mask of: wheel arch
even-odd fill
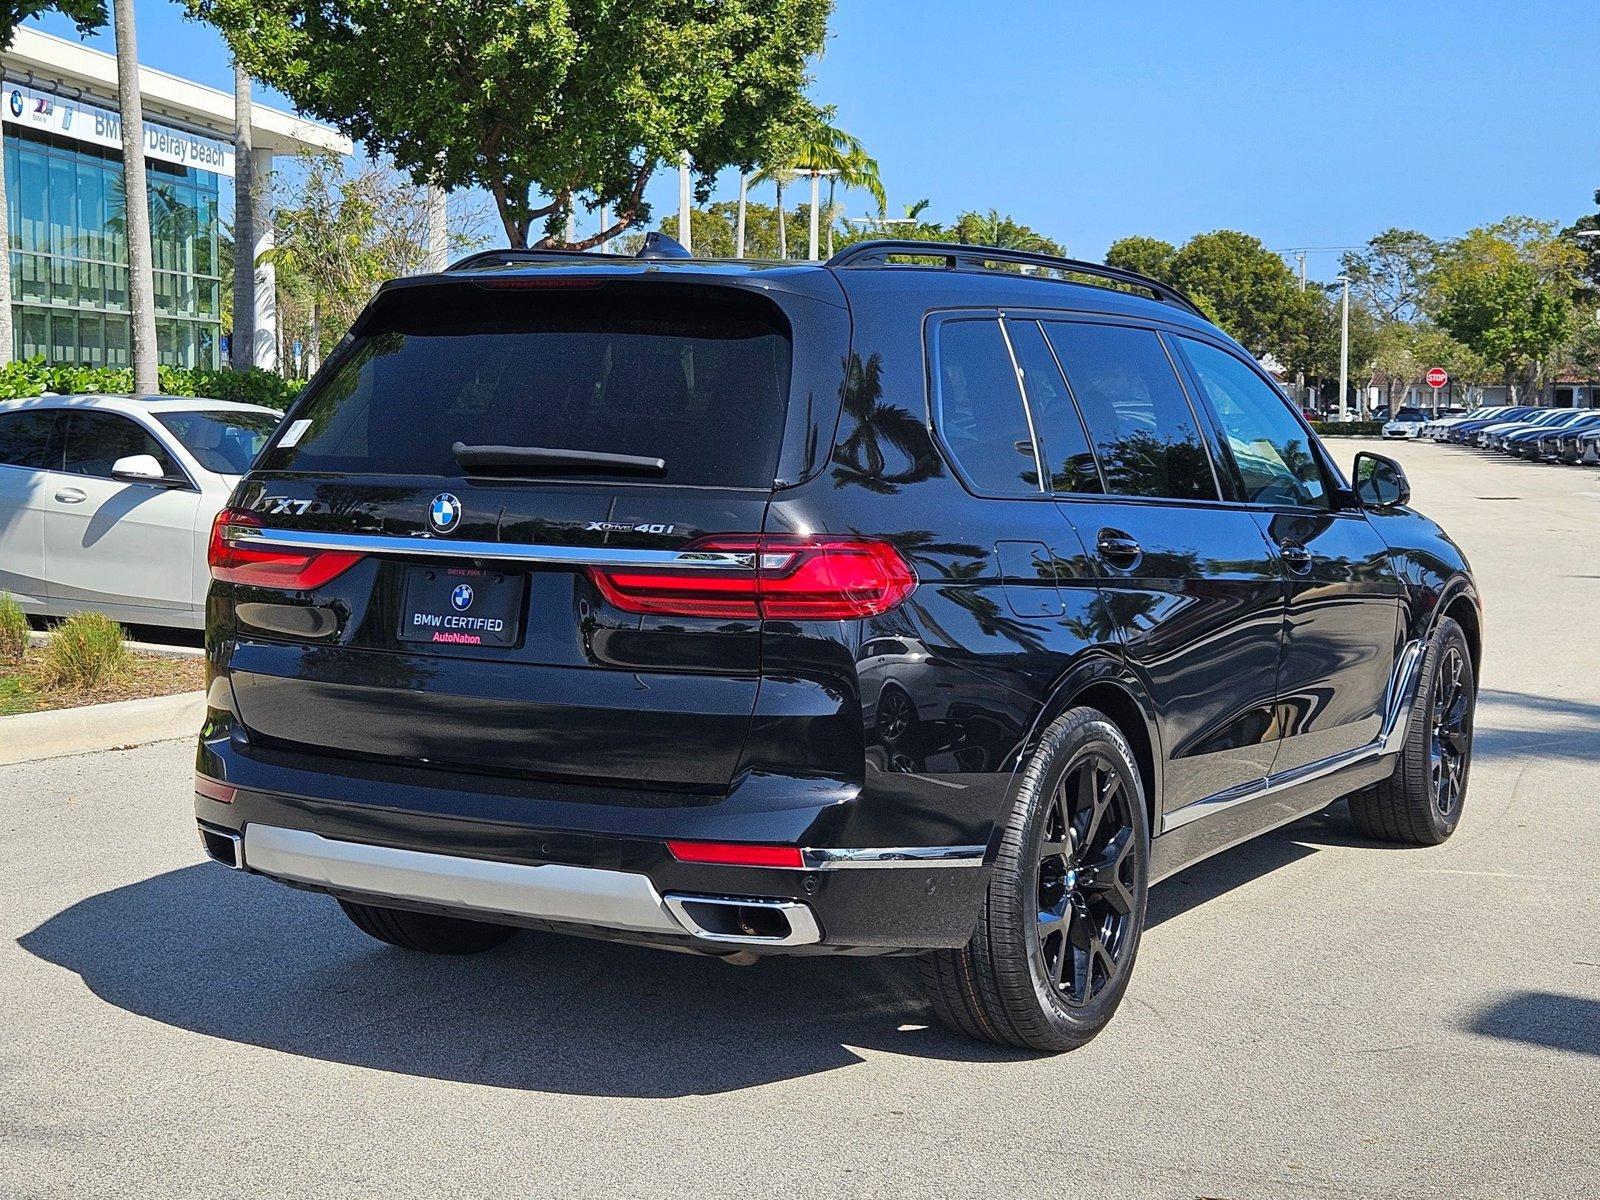
[[[1441,598],[1439,613],[1456,621],[1462,628],[1466,636],[1475,680],[1481,676],[1482,634],[1481,604],[1475,592],[1468,583],[1462,581],[1447,590]]]

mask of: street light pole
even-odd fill
[[[1342,286],[1340,362],[1339,397],[1339,418],[1341,422],[1348,420],[1348,406],[1347,401],[1349,361],[1349,310],[1350,280],[1348,276],[1341,274],[1338,279]]]

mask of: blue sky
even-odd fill
[[[838,123],[863,139],[881,163],[892,210],[926,196],[939,219],[967,208],[999,208],[1066,244],[1073,254],[1097,259],[1118,236],[1139,233],[1180,241],[1194,232],[1229,226],[1257,234],[1272,248],[1348,246],[1396,224],[1444,237],[1513,212],[1568,220],[1588,210],[1600,179],[1600,7],[1592,0],[1537,0],[1528,4],[1340,1],[1079,3],[1068,0],[838,0],[826,53],[816,67],[815,98],[838,106]],[[220,38],[167,0],[139,0],[140,58],[150,65],[228,89],[232,74]],[[649,193],[659,212],[675,205],[675,180],[663,176]],[[1334,274],[1336,254],[1313,254],[1312,275]],[[70,23],[48,18],[41,27],[70,37]]]

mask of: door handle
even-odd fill
[[[1103,559],[1115,566],[1126,568],[1133,566],[1142,555],[1142,548],[1138,542],[1123,531],[1107,528],[1099,531],[1096,544],[1097,551]]]
[[[1289,539],[1285,539],[1279,543],[1279,550],[1285,564],[1289,569],[1298,573],[1305,573],[1311,569],[1313,559],[1311,553],[1304,545]]]
[[[75,488],[62,488],[55,493],[55,500],[62,503],[71,504],[81,503],[87,499],[87,494],[82,490]]]

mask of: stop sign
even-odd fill
[[[1442,367],[1433,367],[1428,370],[1425,376],[1425,381],[1431,388],[1439,389],[1445,386],[1449,378],[1448,374]]]

